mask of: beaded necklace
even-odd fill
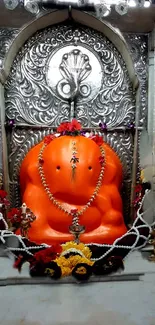
[[[74,212],[70,212],[74,210],[69,211],[61,205],[61,204],[54,196],[51,192],[51,191],[47,183],[43,167],[43,161],[44,163],[43,157],[44,151],[48,144],[45,141],[39,153],[38,158],[38,169],[40,177],[41,182],[46,193],[49,199],[57,208],[70,216],[73,216]],[[84,214],[87,209],[89,208],[96,198],[102,184],[103,176],[104,176],[105,162],[105,154],[104,150],[102,146],[98,146],[100,147],[101,156],[100,158],[101,168],[100,173],[98,179],[95,190],[94,191],[87,203],[82,209],[76,212],[76,216],[80,216]]]

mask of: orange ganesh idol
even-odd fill
[[[80,237],[80,241],[86,243],[91,243],[112,244],[114,240],[123,235],[127,230],[123,220],[122,203],[120,192],[122,181],[122,165],[116,153],[110,148],[108,144],[104,143],[102,138],[97,135],[86,137],[82,133],[80,124],[75,120],[71,122],[63,123],[57,129],[58,134],[46,136],[43,141],[30,150],[23,161],[20,172],[20,180],[22,199],[35,215],[37,219],[33,222],[29,232],[29,239],[39,244],[42,243],[51,244],[69,241],[74,239],[73,235],[69,232],[69,228],[72,224],[75,213],[79,220],[79,225],[85,226],[85,231]]]

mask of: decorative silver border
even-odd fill
[[[129,49],[134,65],[135,70],[137,74],[139,80],[140,90],[140,111],[139,122],[139,126],[145,126],[147,125],[148,105],[148,91],[147,93],[148,85],[148,46],[149,38],[148,34],[140,34],[124,33],[124,36],[128,45]]]

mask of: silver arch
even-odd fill
[[[19,50],[22,46],[35,32],[40,30],[46,27],[66,21],[69,17],[68,10],[63,10],[59,11],[52,11],[52,12],[40,15],[39,17],[31,21],[21,29],[17,35],[12,43],[4,60],[3,65],[0,71],[0,80],[2,84],[4,84],[9,74],[12,63],[15,57]],[[94,29],[104,34],[115,46],[122,56],[126,64],[129,76],[133,86],[133,90],[137,88],[139,83],[134,67],[132,59],[126,42],[123,36],[120,31],[116,28],[112,27],[109,23],[100,21],[94,17],[89,14],[73,9],[72,12],[72,17],[74,21],[81,24]]]

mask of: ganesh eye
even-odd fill
[[[92,166],[89,166],[88,169],[91,170],[92,170]]]
[[[60,170],[60,166],[57,166],[56,169],[59,170]]]

